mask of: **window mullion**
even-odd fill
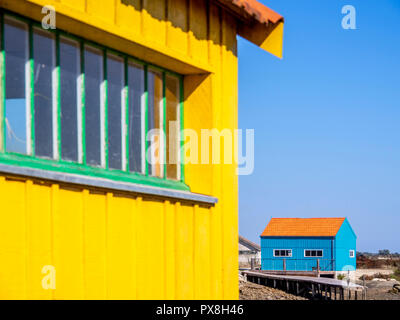
[[[162,94],[163,98],[162,102],[163,106],[162,111],[162,117],[161,117],[163,125],[162,124],[162,129],[160,132],[163,143],[162,148],[163,178],[166,179],[167,177],[167,163],[166,165],[167,159],[166,155],[167,153],[167,143],[166,138],[167,140],[166,134],[167,130],[166,125],[167,125],[166,116],[166,79],[165,72],[163,72],[162,75]]]
[[[80,69],[79,84],[78,95],[80,95],[79,103],[80,107],[78,111],[80,115],[78,123],[78,137],[80,142],[78,146],[79,160],[82,164],[86,165],[86,144],[85,111],[85,58],[84,43],[80,41]]]
[[[6,99],[5,90],[5,58],[4,35],[4,15],[1,11],[0,15],[1,31],[0,29],[1,34],[0,51],[1,49],[0,55],[0,59],[1,81],[1,90],[0,113],[0,130],[1,134],[0,149],[1,152],[5,152],[5,139],[6,135],[5,126],[5,97]]]
[[[53,90],[55,91],[53,94],[53,120],[54,124],[53,129],[53,139],[55,139],[53,154],[54,152],[54,158],[61,161],[61,105],[60,100],[61,96],[60,89],[60,75],[61,77],[60,70],[60,45],[59,41],[60,37],[58,32],[56,32],[55,41],[55,78]]]
[[[103,113],[101,118],[102,123],[101,130],[102,137],[101,141],[102,151],[103,149],[101,163],[102,161],[102,167],[108,169],[108,92],[107,69],[107,52],[105,48],[103,51],[103,82],[102,99],[103,101],[101,105],[102,111]]]
[[[148,154],[148,143],[147,139],[148,129],[148,107],[149,109],[148,102],[149,99],[148,94],[148,68],[146,64],[144,67],[144,98],[145,102],[144,111],[144,142],[143,140],[144,146],[144,153],[143,157],[144,161],[144,171],[146,176],[148,176],[149,175],[147,154]]]
[[[179,133],[180,149],[180,157],[179,161],[180,169],[180,181],[184,181],[184,159],[185,155],[184,146],[184,137],[183,133],[184,123],[184,107],[183,102],[184,98],[183,87],[183,79],[184,78],[180,77],[179,82],[179,121]]]
[[[125,161],[124,165],[122,169],[124,171],[129,171],[129,92],[128,69],[128,59],[126,56],[124,59],[124,76],[125,80],[124,95],[124,102],[122,108],[122,114],[123,120],[122,126],[123,130],[122,139],[122,146],[126,146],[122,148],[122,156]]]
[[[33,27],[32,23],[29,23],[29,44],[28,48],[29,52],[29,63],[28,80],[26,85],[27,91],[27,99],[29,106],[27,109],[27,114],[26,118],[27,124],[27,138],[28,154],[34,156],[35,154],[35,138],[34,115],[34,56],[33,51],[34,53],[33,42]]]

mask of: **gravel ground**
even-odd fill
[[[393,284],[399,284],[399,281],[392,280],[386,281],[387,280],[381,281],[377,281],[369,280],[364,282],[367,288],[367,300],[400,300],[400,293],[393,290]],[[379,273],[384,274],[390,274],[394,271],[390,269],[359,269],[356,271],[357,283],[362,285],[364,283],[359,279],[363,274],[367,275],[372,276]]]
[[[394,284],[399,282],[395,281],[366,281],[367,291],[367,300],[400,300],[400,293],[396,292],[396,294],[392,289]]]
[[[250,282],[246,282],[241,280],[239,283],[239,288],[240,300],[307,300],[307,299],[290,294],[283,291],[261,285],[255,284]]]

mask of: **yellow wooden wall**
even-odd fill
[[[215,207],[207,208],[194,203],[164,201],[101,190],[81,188],[42,181],[0,175],[0,298],[69,299],[238,299],[238,181],[235,164],[189,165],[185,167],[185,181],[193,191],[218,197],[219,201]],[[234,18],[208,1],[198,0],[0,0],[0,6],[40,21],[42,5],[53,5],[57,11],[57,27],[61,29],[127,53],[142,59],[184,74],[184,125],[200,133],[201,128],[237,129],[237,77],[236,22]],[[43,265],[54,265],[56,269],[56,290],[42,289]]]

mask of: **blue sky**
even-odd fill
[[[239,128],[255,128],[255,169],[252,175],[239,177],[239,222],[240,234],[259,243],[259,236],[271,217],[347,217],[358,237],[356,250],[373,252],[382,249],[400,252],[400,0],[260,0],[265,4],[285,17],[284,59],[280,60],[244,40],[239,38]],[[340,26],[343,16],[340,9],[348,3],[356,8],[357,30],[345,30]]]

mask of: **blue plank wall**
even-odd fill
[[[295,237],[273,236],[261,236],[261,266],[262,270],[283,270],[283,258],[273,256],[273,249],[292,249],[292,257],[286,257],[286,270],[291,271],[312,271],[317,265],[317,258],[313,257],[304,257],[304,249],[323,249],[323,257],[319,258],[321,271],[330,271],[355,270],[356,266],[356,258],[351,258],[349,251],[353,249],[356,253],[356,236],[346,218],[335,237]]]
[[[317,258],[313,257],[304,257],[304,249],[323,249],[323,257],[319,258],[321,271],[331,271],[335,267],[332,265],[333,261],[332,257],[334,253],[333,241],[334,237],[281,237],[275,236],[273,237],[261,237],[261,251],[262,261],[261,266],[262,270],[283,270],[283,258],[273,256],[273,249],[292,249],[292,257],[286,257],[286,270],[291,271],[312,271],[312,268],[317,266]]]
[[[349,251],[353,249],[356,253],[356,236],[354,232],[347,219],[345,219],[343,223],[336,236],[336,240],[335,242],[336,246],[335,250],[336,258],[336,271],[356,270],[356,258],[355,256],[351,258]]]

